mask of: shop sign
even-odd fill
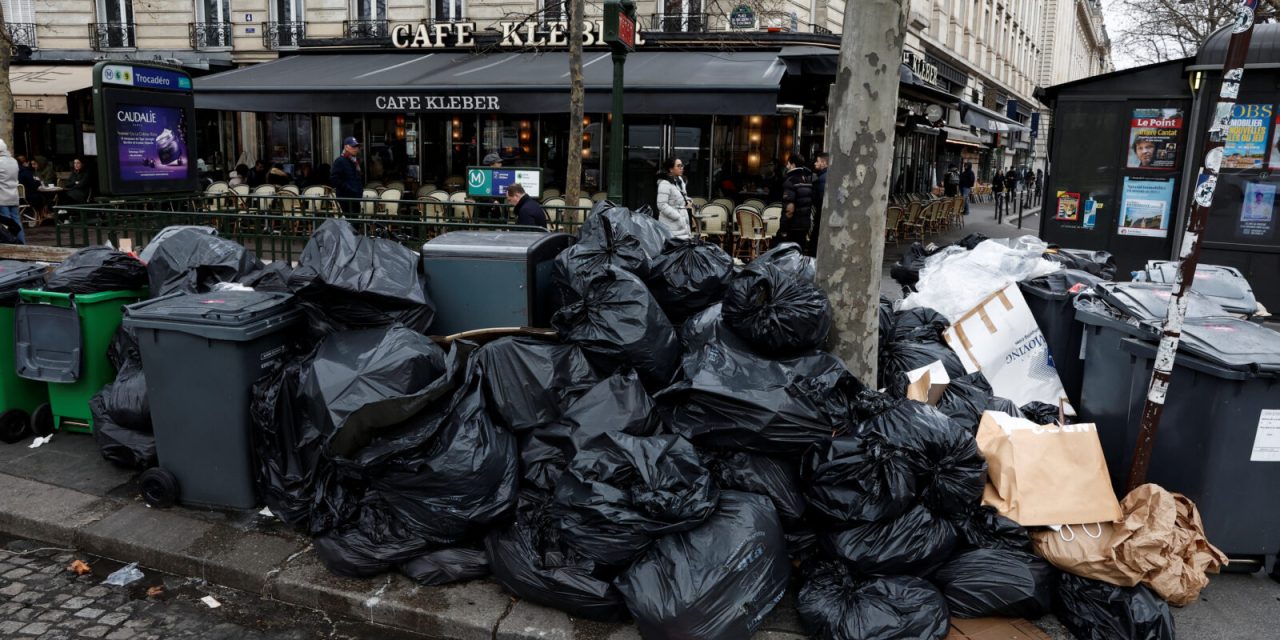
[[[393,46],[402,49],[442,48],[472,48],[476,46],[474,35],[477,29],[476,22],[395,24],[390,33]],[[561,22],[540,25],[533,21],[503,21],[495,25],[501,36],[498,46],[518,48],[534,46],[551,47],[567,47],[569,34],[568,24]],[[604,45],[604,26],[602,21],[583,21],[583,46]],[[634,45],[639,46],[645,44],[642,34],[637,30],[634,36]]]
[[[28,96],[14,95],[14,113],[68,114],[67,100],[65,96]]]
[[[907,65],[919,78],[932,85],[938,86],[939,72],[938,67],[924,58],[916,55],[915,52],[903,51],[903,63]]]
[[[410,112],[427,111],[498,111],[500,107],[499,96],[491,96],[456,95],[450,96],[383,95],[382,95],[378,95],[374,100],[376,109],[380,111]]]
[[[739,5],[729,14],[729,25],[731,29],[753,29],[756,25],[756,16],[754,10],[747,5]]]

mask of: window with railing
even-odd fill
[[[24,46],[34,50],[37,44],[36,39],[36,25],[33,23],[23,23],[5,22],[5,28],[8,36],[11,43],[15,48]]]
[[[6,30],[13,47],[24,46],[34,49],[36,45],[35,17],[34,0],[0,0],[0,6],[3,10]]]
[[[189,27],[191,47],[197,50],[231,48],[233,33],[230,10],[230,0],[196,0],[196,12],[197,22],[191,23]]]
[[[272,0],[270,4],[272,21],[264,25],[263,32],[264,47],[272,50],[291,49],[300,46],[302,39],[306,37],[305,8],[302,0]]]
[[[465,21],[464,0],[435,0],[434,5],[434,21],[439,22],[452,22]]]
[[[389,27],[387,21],[386,0],[354,0],[351,9],[352,19],[344,21],[344,38],[351,40],[373,40],[384,39],[389,36]]]
[[[703,32],[707,30],[708,24],[708,17],[703,11],[703,0],[664,0],[661,4],[662,13],[653,15],[652,29],[656,31],[669,32]]]
[[[136,28],[132,4],[132,0],[98,0],[97,14],[100,21],[89,25],[90,44],[94,50],[115,49],[130,49],[136,47]]]

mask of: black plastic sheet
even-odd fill
[[[958,554],[934,574],[933,580],[945,595],[951,615],[962,618],[1003,617],[1035,619],[1049,612],[1056,587],[1057,570],[1045,560],[1029,552],[1012,550],[976,549]]]
[[[825,345],[832,323],[832,310],[826,294],[811,281],[802,279],[772,263],[753,262],[732,279],[725,295],[722,311],[723,320],[727,326],[761,353],[773,357],[795,357]]]
[[[957,537],[954,525],[919,504],[898,517],[875,523],[865,524],[827,533],[821,538],[824,547],[832,556],[846,561],[856,573],[871,576],[905,575],[928,576],[947,561],[956,545]]]
[[[209,234],[198,229],[189,228],[179,230],[165,238],[154,251],[146,265],[152,297],[156,297],[175,292],[205,293],[212,290],[215,284],[226,282],[236,282],[262,269],[262,265],[254,254],[235,242]]]
[[[1125,588],[1062,572],[1053,609],[1054,614],[1075,637],[1081,640],[1175,640],[1174,622],[1167,604],[1144,585]]]
[[[943,332],[950,327],[950,321],[933,309],[925,307],[919,307],[895,312],[894,311],[892,341],[944,343]]]
[[[943,597],[935,587],[925,580],[909,576],[893,576],[867,579],[854,576],[843,564],[832,562],[818,562],[806,567],[804,580],[797,597],[797,608],[802,624],[812,636],[825,640],[940,640],[947,635],[949,628],[948,611]]]
[[[1045,425],[1056,424],[1059,420],[1061,413],[1059,407],[1046,403],[1038,401],[1032,401],[1019,408],[1021,416],[1037,424]],[[1016,413],[1011,415],[1017,416],[1019,414]],[[1071,422],[1068,418],[1067,423]]]
[[[662,536],[695,528],[715,511],[719,491],[692,445],[684,438],[668,435],[636,437],[621,433],[605,433],[581,444],[567,471],[557,483],[553,507],[560,524],[563,542],[602,568],[622,568],[642,554],[649,545]]]
[[[890,268],[890,277],[904,287],[910,287],[916,285],[919,281],[919,273],[925,265],[927,258],[937,251],[929,251],[923,244],[917,241],[912,243],[900,256],[899,260]]]
[[[798,523],[804,515],[806,503],[800,488],[798,465],[790,461],[758,454],[736,451],[699,449],[702,461],[711,473],[716,485],[723,490],[731,490],[757,494],[770,498],[784,523]]]
[[[802,471],[805,483],[805,494],[814,516],[834,525],[845,525],[874,522],[899,516],[907,510],[915,500],[917,483],[914,469],[898,451],[875,439],[847,436],[822,442],[809,450],[802,460]]]
[[[790,570],[781,524],[770,501],[761,495],[729,491],[722,493],[717,511],[705,523],[694,529],[662,538],[615,581],[644,638],[696,638],[700,640],[740,640],[750,637],[785,594]]]
[[[669,238],[663,247],[661,254],[652,261],[652,267],[646,280],[649,289],[673,324],[679,324],[689,317],[721,300],[733,275],[733,259],[718,245],[698,239]]]
[[[631,273],[612,267],[607,267],[584,281],[578,292],[582,299],[559,310],[550,321],[563,340],[580,346],[605,366],[631,366],[649,386],[660,388],[669,384],[679,363],[680,346],[672,325],[643,283]]]
[[[997,396],[993,396],[984,411],[999,411],[1015,417],[1020,416],[1020,408],[1011,400]]]
[[[87,294],[111,291],[145,289],[149,286],[147,267],[134,257],[106,246],[90,246],[77,251],[60,263],[51,273],[43,289],[51,292]]]
[[[989,239],[989,237],[979,232],[967,235],[967,236],[954,244],[957,246],[961,246],[968,250],[972,251],[979,244]]]
[[[437,586],[486,577],[491,574],[486,550],[459,547],[432,551],[399,565],[397,569],[405,576],[424,586]]]
[[[275,261],[241,278],[240,283],[257,291],[289,293],[291,292],[288,282],[293,270],[287,261]]]
[[[1043,255],[1045,259],[1062,264],[1065,268],[1085,271],[1106,280],[1114,280],[1117,269],[1117,265],[1113,256],[1108,251],[1075,249],[1053,247]]]
[[[338,330],[383,327],[398,323],[419,332],[426,332],[434,317],[434,306],[426,295],[426,279],[420,266],[420,254],[391,240],[357,235],[351,225],[343,220],[331,219],[322,224],[310,237],[299,258],[299,265],[289,277],[289,286],[303,302],[313,334],[324,335]]]
[[[965,514],[979,503],[986,482],[987,466],[971,433],[934,408],[914,401],[904,400],[891,409],[859,425],[859,435],[875,440],[900,452],[916,472],[918,496],[932,509],[944,515]]]

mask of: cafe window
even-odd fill
[[[465,21],[464,4],[463,0],[435,0],[435,20],[443,22]]]
[[[483,133],[480,154],[482,158],[495,153],[501,157],[504,164],[511,166],[536,166],[535,126],[537,120],[529,117],[521,118],[500,117],[492,114],[483,120]]]

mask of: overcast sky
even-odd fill
[[[1114,44],[1119,34],[1127,24],[1127,17],[1119,7],[1117,0],[1103,0],[1104,24],[1113,42],[1112,57],[1116,69],[1123,69],[1136,66],[1136,62],[1130,58]]]

